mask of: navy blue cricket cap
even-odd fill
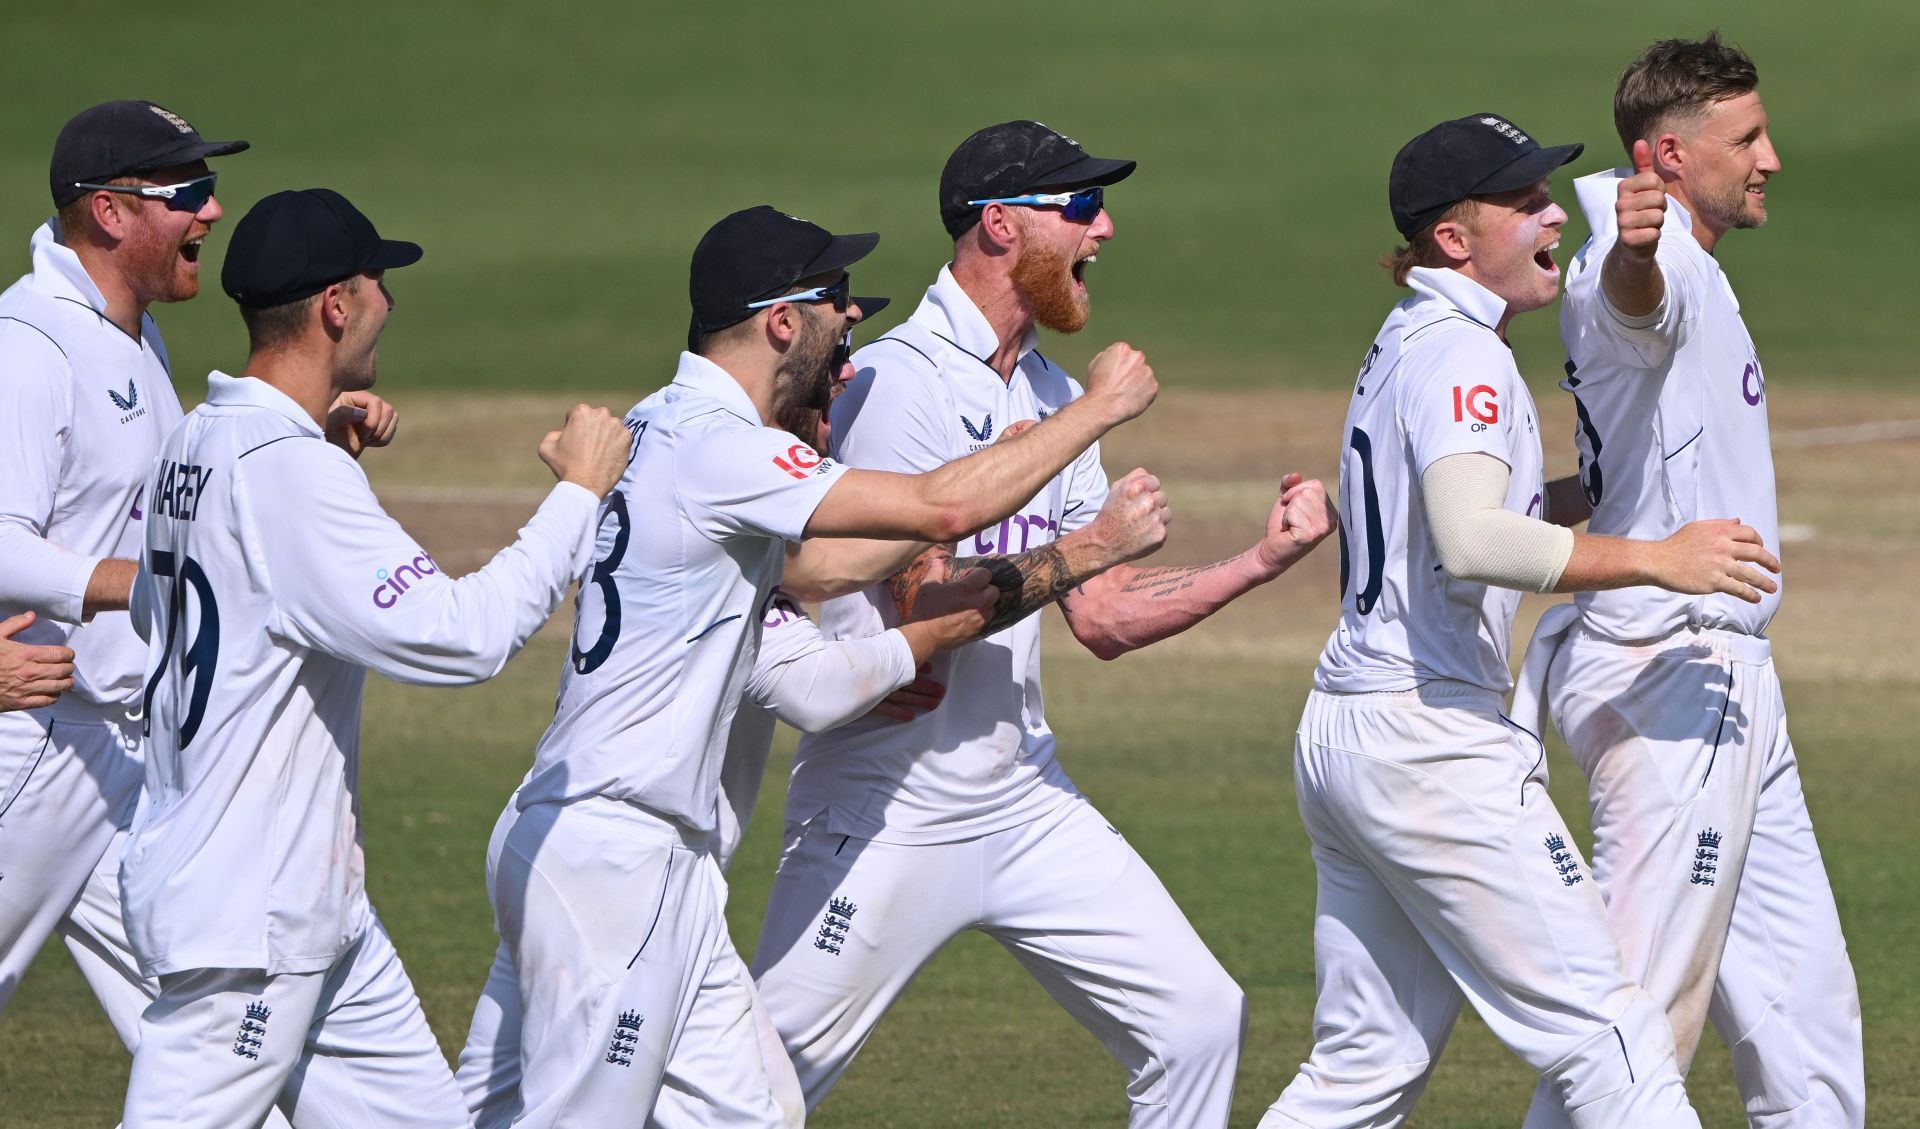
[[[976,222],[981,210],[967,201],[1024,195],[1043,190],[1069,190],[1114,184],[1128,177],[1137,167],[1134,160],[1091,157],[1077,141],[1035,120],[1016,120],[987,127],[973,133],[951,154],[942,171],[939,188],[941,220],[949,235],[956,239]]]
[[[325,188],[281,191],[258,201],[235,226],[221,271],[222,289],[242,307],[269,308],[306,298],[334,284],[367,272],[403,267],[417,262],[424,253],[417,243],[382,239],[370,221],[339,193]]]
[[[1389,188],[1390,205],[1396,229],[1409,240],[1455,204],[1470,197],[1499,194],[1532,185],[1578,157],[1585,147],[1579,143],[1544,148],[1502,115],[1482,113],[1440,123],[1408,142],[1397,154],[1391,168]]]
[[[241,152],[251,147],[247,141],[206,141],[184,118],[144,99],[108,102],[82,111],[67,122],[56,139],[50,164],[50,187],[56,210],[86,194],[76,183],[103,183],[112,179]]]
[[[880,240],[877,233],[836,235],[819,226],[764,204],[729,214],[713,225],[697,244],[691,260],[689,290],[692,312],[687,350],[697,351],[701,337],[744,321],[755,313],[747,305],[786,293],[800,280],[845,269],[871,252]],[[885,297],[852,297],[866,318],[889,304]]]

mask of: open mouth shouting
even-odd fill
[[[1536,266],[1549,277],[1558,278],[1559,269],[1551,254],[1559,246],[1559,239],[1555,238],[1552,242],[1538,249],[1533,256],[1533,260]]]
[[[184,242],[179,249],[180,258],[191,268],[196,270],[206,232],[202,233]]]
[[[1083,294],[1086,290],[1085,278],[1087,267],[1097,260],[1097,251],[1087,254],[1077,259],[1070,268],[1070,273],[1077,290]]]

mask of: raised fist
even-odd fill
[[[1157,395],[1158,385],[1143,353],[1122,342],[1116,342],[1100,352],[1088,365],[1086,395],[1109,409],[1109,419],[1116,426],[1141,414],[1149,407]]]
[[[1093,525],[1109,566],[1129,562],[1152,553],[1164,543],[1171,518],[1168,502],[1157,477],[1137,467],[1114,485]]]

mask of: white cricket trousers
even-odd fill
[[[1836,908],[1805,803],[1768,640],[1721,630],[1692,628],[1643,645],[1615,642],[1574,623],[1552,656],[1544,693],[1554,721],[1587,779],[1594,832],[1594,871],[1628,970],[1668,1013],[1682,1073],[1690,1065],[1705,1023],[1711,1021],[1729,1047],[1750,1125],[1764,1129],[1849,1129],[1865,1122],[1865,1090],[1859,998]],[[1526,1125],[1543,1129],[1567,1124],[1549,1094],[1537,1094]],[[1552,648],[1551,622],[1536,637],[1536,647]]]
[[[600,796],[567,803],[542,803],[504,813],[489,844],[488,883],[502,946],[461,1058],[461,1089],[487,1125],[717,1127],[783,1129],[791,1123],[775,1094],[794,1087],[785,1057],[764,1055],[751,980],[729,937],[724,918],[726,883],[706,842],[635,806]],[[517,1077],[500,1060],[518,1047]],[[511,1009],[502,997],[516,988]]]
[[[1086,800],[1076,795],[1037,820],[963,841],[933,844],[888,843],[829,833],[824,815],[790,826],[753,965],[764,1002],[791,1055],[809,1108],[819,1105],[890,1005],[939,949],[964,930],[978,929],[1002,944],[1076,1020],[1094,1034],[1129,1073],[1130,1125],[1137,1128],[1225,1126],[1247,1013],[1244,995],[1207,948],[1147,864]]]
[[[129,1051],[137,1042],[140,1017],[154,990],[150,981],[144,987],[121,920],[118,875],[121,853],[143,779],[139,726],[133,721],[49,722],[32,713],[0,714],[0,858],[0,1012],[6,1005],[49,935],[58,932]]]
[[[1580,1129],[1698,1127],[1677,1072],[1671,1033],[1657,1004],[1626,977],[1598,892],[1547,793],[1544,748],[1500,715],[1500,697],[1482,688],[1435,680],[1406,693],[1310,694],[1294,748],[1298,803],[1319,873],[1314,937],[1318,994],[1311,1057],[1260,1123],[1263,1129],[1338,1129],[1397,1126],[1405,1121],[1440,1056],[1464,999],[1471,1003],[1496,1036],[1544,1078]]]
[[[331,969],[315,973],[269,975],[261,970],[203,969],[160,977],[161,994],[145,1012],[124,1109],[124,1129],[256,1129],[278,1108],[297,1129],[460,1129],[471,1124],[412,986],[383,928],[375,921]]]

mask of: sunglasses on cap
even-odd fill
[[[1043,193],[966,201],[969,206],[981,206],[994,203],[1029,206],[1059,206],[1068,220],[1079,222],[1092,221],[1103,209],[1103,186],[1096,186],[1069,193]]]
[[[198,213],[214,195],[217,173],[210,173],[204,176],[170,185],[116,185],[75,182],[74,187],[91,191],[104,191],[164,200],[169,210]]]
[[[843,274],[840,279],[830,285],[747,303],[745,308],[750,311],[769,307],[781,302],[805,302],[830,300],[836,312],[844,313],[850,304],[850,274]]]

